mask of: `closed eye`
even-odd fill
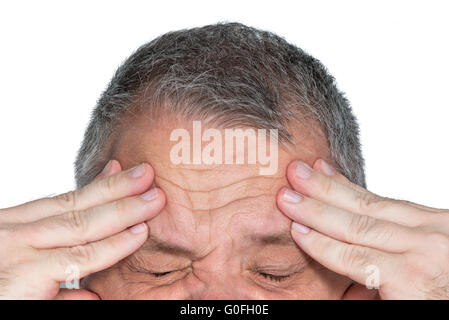
[[[128,264],[128,266],[132,271],[141,273],[148,274],[155,277],[163,277],[170,274],[180,270],[173,270],[161,272],[157,272],[143,268],[139,266],[131,265],[133,264]]]
[[[162,277],[171,273],[175,272],[176,271],[160,272],[153,272],[147,271],[147,273],[149,273],[154,276],[157,277]]]
[[[277,275],[261,272],[257,272],[257,274],[263,277],[272,281],[279,282],[286,279],[290,277],[290,275]]]

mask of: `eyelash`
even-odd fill
[[[157,278],[163,277],[172,273],[176,272],[178,270],[174,270],[165,272],[153,272],[144,268],[130,264],[128,265],[130,269],[136,272],[147,274],[149,274]]]
[[[272,281],[281,282],[281,281],[286,279],[291,276],[288,275],[286,276],[282,276],[265,273],[261,272],[256,272],[260,275]],[[153,276],[158,277],[162,277],[171,273],[175,271],[168,271],[170,272],[166,272],[158,273],[150,272]]]
[[[283,276],[270,274],[258,271],[256,271],[257,274],[265,278],[270,280],[271,281],[280,282],[284,280],[285,280],[291,276],[289,275]]]
[[[166,272],[162,272],[158,273],[150,272],[149,273],[155,277],[162,277],[171,273],[176,272],[174,271],[170,271]]]
[[[260,276],[264,277],[264,278],[274,282],[280,282],[290,277],[290,275],[280,276],[282,275],[275,275],[267,273],[254,270],[253,271],[253,272]],[[159,272],[153,272],[146,270],[145,269],[144,273],[148,273],[157,278],[163,277],[177,271]],[[142,270],[139,271],[142,272]]]
[[[290,277],[289,275],[285,276],[282,276],[265,273],[261,272],[257,272],[259,275],[274,282],[280,282]],[[175,271],[168,271],[170,272],[166,272],[158,273],[150,272],[152,276],[156,277],[157,278],[163,277]]]

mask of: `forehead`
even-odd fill
[[[207,165],[203,163],[195,164],[175,164],[170,156],[172,148],[179,142],[169,140],[173,130],[182,129],[189,133],[192,149],[194,136],[193,122],[168,117],[153,121],[143,116],[135,119],[122,129],[120,136],[115,145],[113,158],[120,160],[123,170],[141,162],[149,162],[155,170],[155,184],[165,192],[168,204],[158,216],[149,222],[154,237],[202,252],[220,244],[224,237],[236,240],[261,239],[277,234],[288,233],[290,222],[276,207],[275,195],[282,186],[289,186],[285,174],[286,167],[293,159],[300,159],[311,164],[319,157],[328,158],[327,142],[319,131],[312,132],[298,126],[293,135],[297,145],[286,148],[279,144],[277,158],[277,171],[270,175],[260,175],[260,163],[249,164],[246,157],[243,164],[219,164]],[[212,127],[203,124],[202,132]],[[224,138],[224,130],[217,128]],[[209,142],[201,141],[202,148]],[[248,144],[244,148],[248,153]]]

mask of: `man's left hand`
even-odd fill
[[[292,220],[292,237],[302,250],[323,266],[364,286],[377,288],[381,299],[449,299],[449,210],[436,209],[408,202],[378,196],[351,182],[327,163],[320,159],[313,164],[313,169],[301,161],[296,161],[290,164],[287,170],[287,177],[294,190],[282,187],[277,196],[277,203],[280,210]],[[346,295],[355,297],[348,291]]]

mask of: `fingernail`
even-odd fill
[[[297,161],[296,173],[296,177],[297,176],[302,179],[306,179],[310,178],[311,174],[312,174],[312,170],[307,164],[300,161]]]
[[[292,222],[292,229],[299,232],[300,233],[304,234],[308,234],[310,232],[310,228],[301,224],[300,224],[296,222]]]
[[[149,201],[153,200],[157,197],[158,193],[158,190],[156,188],[152,188],[146,192],[140,195],[143,200]]]
[[[146,231],[147,227],[145,223],[142,223],[135,225],[130,228],[130,231],[134,234],[138,234],[143,232]]]
[[[132,178],[136,178],[140,177],[144,174],[145,170],[144,164],[140,164],[136,166],[129,170],[128,175]]]
[[[324,174],[328,176],[334,176],[335,174],[335,169],[329,164],[326,161],[322,160],[321,161],[321,167]]]
[[[283,196],[285,201],[292,203],[298,203],[302,200],[302,196],[296,192],[292,190],[288,189],[287,188],[284,192]]]
[[[111,166],[112,160],[109,160],[100,174],[104,174],[108,172]]]

